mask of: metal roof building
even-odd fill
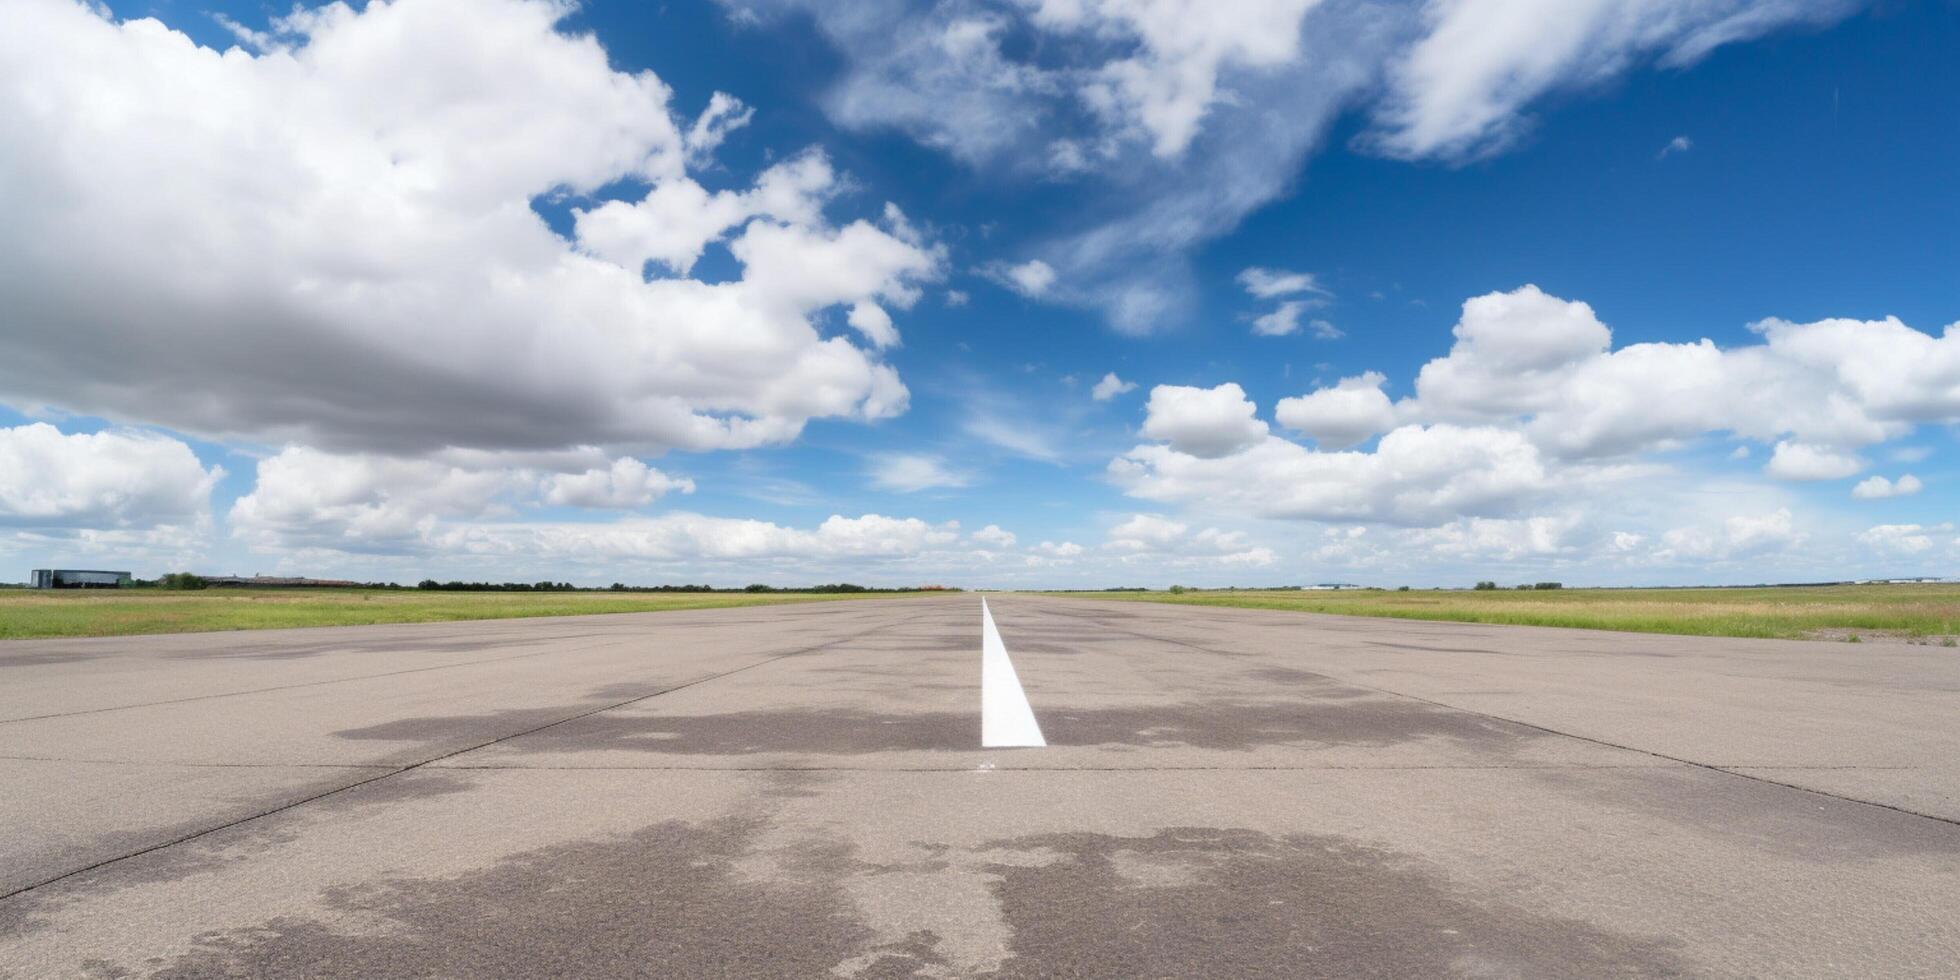
[[[126,571],[62,569],[34,569],[30,582],[31,588],[50,589],[73,588],[120,588],[130,586],[133,573]]]

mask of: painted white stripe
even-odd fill
[[[982,747],[1045,747],[1046,743],[984,598],[982,612]]]

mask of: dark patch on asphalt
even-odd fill
[[[773,799],[784,800],[822,797],[821,789],[833,781],[829,774],[813,771],[760,772],[762,795]]]
[[[1330,679],[1323,675],[1299,669],[1280,667],[1269,667],[1248,671],[1245,675],[1254,679],[1279,684],[1300,684],[1321,686],[1329,683]]]
[[[43,903],[36,894],[28,893],[0,901],[0,953],[4,953],[7,944],[17,941],[31,933],[51,927],[51,921],[43,916]],[[4,963],[0,963],[0,980],[12,980],[18,975],[10,970]]]
[[[853,980],[898,980],[922,976],[941,977],[954,975],[946,967],[946,959],[936,950],[941,936],[930,930],[916,930],[899,941],[877,945],[860,955],[859,962],[866,964],[846,974]]]
[[[972,634],[917,636],[901,636],[874,641],[861,641],[852,644],[849,649],[853,654],[885,653],[909,660],[925,659],[921,654],[946,653],[971,653],[977,656],[981,647],[977,631]]]
[[[1074,655],[1083,653],[1085,644],[1079,642],[1063,643],[1051,643],[1028,641],[1023,641],[1014,644],[1010,649],[1011,655],[1032,654]]]
[[[1057,853],[1059,859],[1040,866],[995,865],[995,892],[1013,932],[1012,953],[1000,977],[1548,977],[1679,976],[1690,970],[1669,941],[1607,932],[1579,920],[1536,914],[1458,893],[1440,876],[1406,859],[1334,837],[1303,835],[1276,837],[1249,830],[1178,827],[1145,838],[1069,832],[996,842],[993,848]]]
[[[1478,648],[1467,648],[1432,646],[1371,640],[1364,640],[1363,643],[1369,646],[1389,648],[1420,652],[1426,652],[1500,655],[1498,651]]]
[[[67,859],[67,870],[134,853],[108,869],[68,878],[56,903],[63,903],[81,896],[112,892],[136,885],[170,882],[251,863],[298,838],[298,832],[282,824],[255,821],[214,836],[193,836],[229,821],[245,819],[284,803],[328,793],[312,801],[307,812],[338,814],[465,792],[474,785],[464,773],[424,771],[403,773],[338,792],[330,792],[359,778],[323,779],[258,799],[249,807],[216,812],[210,818],[143,830],[106,834],[92,840],[88,852]],[[27,922],[27,911],[41,900],[36,894],[15,897],[17,922]],[[139,854],[135,852],[187,837],[179,843]],[[24,885],[29,881],[7,881],[9,888]],[[7,917],[0,913],[0,926],[7,925]],[[61,872],[51,868],[47,878]]]
[[[0,656],[0,668],[38,666],[43,665],[81,662],[100,658],[104,654],[56,649],[51,650],[16,653]]]
[[[1354,696],[1343,700],[1312,700],[1247,703],[1196,703],[1150,707],[1084,710],[1056,709],[1038,715],[1050,745],[1127,744],[1145,746],[1185,746],[1204,749],[1245,750],[1271,745],[1300,744],[1379,747],[1438,737],[1498,750],[1542,737],[1543,733],[1520,725],[1404,699]]]
[[[192,840],[120,860],[108,867],[65,878],[57,888],[38,889],[0,900],[0,979],[11,976],[4,969],[4,943],[53,926],[53,915],[74,904],[86,904],[91,898],[135,886],[172,881],[252,863],[274,848],[296,839],[292,833],[259,827],[227,839],[221,846],[205,840]],[[99,861],[111,860],[209,829],[210,822],[186,822],[149,831],[111,834],[92,842],[91,851],[65,861],[65,867],[45,869],[36,876],[44,880]],[[35,882],[31,880],[7,880],[6,887],[21,887]],[[250,816],[242,812],[228,819]]]
[[[197,950],[158,966],[152,976],[169,980],[233,976],[262,978],[727,976],[820,977],[874,940],[837,885],[850,866],[840,848],[799,848],[795,860],[776,874],[756,878],[737,869],[759,828],[753,820],[726,819],[702,824],[669,821],[630,835],[537,849],[455,877],[394,879],[328,890],[321,895],[324,915],[274,917],[253,927],[200,936]]]
[[[779,711],[753,711],[708,715],[666,715],[614,712],[591,716],[511,741],[505,747],[541,752],[628,750],[682,755],[743,755],[773,753],[862,754],[895,751],[970,749],[979,747],[979,713],[955,713],[879,714],[860,711],[794,709]]]
[[[1273,702],[1195,702],[1158,706],[1036,709],[1050,746],[1114,746],[1177,747],[1237,751],[1277,745],[1384,746],[1437,737],[1501,751],[1548,735],[1526,726],[1422,703],[1335,688],[1335,698]],[[796,708],[695,715],[618,711],[587,716],[504,742],[502,747],[540,753],[623,750],[678,755],[820,754],[857,755],[896,751],[965,751],[978,749],[979,712],[876,713],[861,710]],[[434,740],[459,739],[464,734],[521,730],[533,722],[533,713],[512,711],[481,715],[407,719],[335,733],[345,739]]]
[[[628,682],[609,684],[593,689],[587,695],[592,701],[615,703],[632,700],[656,693],[662,690],[661,686],[648,683],[634,683]]]
[[[335,737],[357,740],[377,740],[460,745],[515,734],[554,722],[600,706],[603,702],[505,710],[482,714],[400,719],[369,726],[332,732]]]
[[[528,647],[543,647],[564,642],[603,637],[623,639],[614,634],[582,633],[578,634],[526,636],[505,639],[475,637],[451,640],[406,639],[398,637],[368,640],[337,638],[322,642],[300,643],[279,643],[249,646],[222,646],[204,649],[172,652],[165,655],[170,660],[232,659],[283,660],[303,659],[330,654],[361,653],[393,653],[406,656],[459,652],[489,652]]]
[[[921,664],[907,664],[884,665],[872,664],[843,664],[830,666],[807,668],[810,673],[850,675],[851,676],[887,678],[917,678],[923,676],[935,676],[937,672],[931,669],[921,670]],[[978,674],[977,667],[973,673]]]
[[[452,795],[469,791],[475,786],[475,782],[463,774],[422,769],[400,773],[364,784],[348,791],[331,795],[315,801],[315,805],[323,809],[343,812]]]
[[[1602,807],[1657,816],[1697,837],[1736,843],[1817,864],[1855,863],[1906,855],[1945,855],[1960,859],[1960,828],[1938,820],[1719,771],[1687,766],[1617,770],[1610,773],[1539,771],[1532,775],[1564,794],[1595,801]],[[1770,776],[1794,782],[1798,772]]]

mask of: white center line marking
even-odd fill
[[[1046,743],[984,598],[982,609],[982,747],[1045,747]]]

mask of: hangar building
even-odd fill
[[[31,588],[48,589],[81,588],[122,588],[131,585],[132,573],[125,571],[59,569],[34,569],[30,582]]]

